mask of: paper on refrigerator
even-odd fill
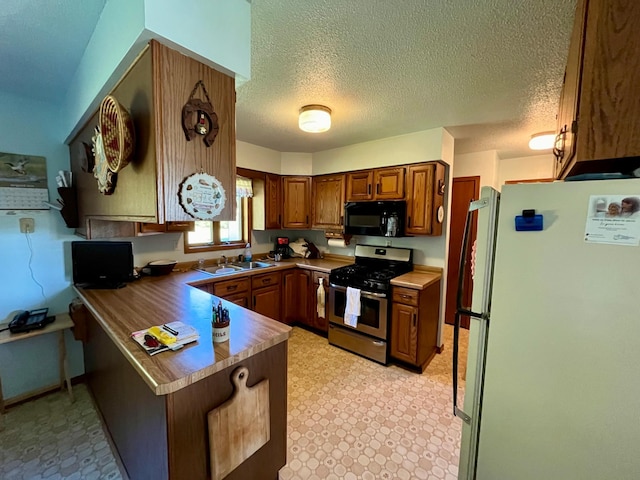
[[[613,244],[617,245],[636,246],[640,245],[640,194],[638,195],[590,195],[585,231],[585,242],[590,243]]]

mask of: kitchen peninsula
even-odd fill
[[[210,473],[207,413],[225,402],[233,393],[232,373],[241,366],[249,369],[246,384],[249,388],[266,379],[269,383],[269,420],[270,440],[229,474],[228,479],[277,478],[278,470],[286,463],[286,428],[287,350],[290,327],[224,300],[223,305],[230,310],[230,341],[214,344],[211,339],[211,307],[219,299],[188,284],[211,278],[202,272],[189,271],[160,277],[147,277],[115,290],[75,289],[85,307],[76,312],[74,320],[79,316],[85,320],[85,365],[89,386],[130,478],[179,479],[207,479]],[[178,350],[150,356],[130,338],[131,332],[180,319],[199,330],[200,339]]]

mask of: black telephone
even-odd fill
[[[51,323],[55,320],[55,316],[47,317],[48,307],[29,311],[23,311],[16,313],[9,325],[9,329],[11,333],[15,333],[26,332],[37,329],[44,328],[47,324]]]

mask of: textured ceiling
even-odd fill
[[[252,79],[237,88],[237,135],[240,140],[285,152],[313,152],[436,127],[446,127],[456,139],[456,153],[496,149],[502,158],[533,154],[527,148],[528,137],[536,131],[553,130],[575,5],[574,0],[252,0]],[[0,12],[0,91],[52,101],[65,93],[106,0],[3,0]],[[333,109],[333,127],[324,134],[303,133],[297,127],[298,108],[309,103],[321,103]]]
[[[553,130],[576,0],[314,0],[252,0],[252,79],[238,88],[237,129],[239,139],[281,151],[312,152],[437,127],[447,127],[456,139],[456,152],[497,149],[502,158],[532,154],[527,145],[530,135],[538,131]],[[303,133],[296,128],[299,107],[319,102],[333,109],[333,126],[329,132],[318,134]]]

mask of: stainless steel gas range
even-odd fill
[[[329,343],[353,352],[383,364],[387,364],[391,290],[390,279],[413,270],[413,249],[364,245],[356,245],[355,254],[355,264],[332,270],[329,279],[330,284],[329,297]],[[358,289],[360,293],[360,314],[355,327],[345,324],[344,317],[347,300],[347,287]]]

